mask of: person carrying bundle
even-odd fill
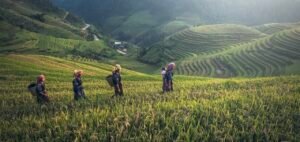
[[[39,75],[37,78],[37,82],[36,87],[35,89],[37,98],[37,102],[41,104],[43,103],[47,103],[50,102],[48,95],[46,91],[45,82],[46,79],[44,75]]]
[[[162,81],[162,90],[164,94],[167,90],[166,85],[167,87],[166,82],[167,84],[166,79],[166,69],[164,66],[161,71],[162,79],[163,83]]]
[[[121,96],[125,95],[123,93],[123,89],[121,76],[120,72],[121,74],[121,66],[118,64],[116,64],[113,69],[112,76],[112,82],[114,87],[115,95],[116,96]]]
[[[74,95],[74,100],[76,100],[76,101],[82,98],[86,99],[85,93],[84,91],[83,84],[81,78],[83,74],[83,71],[81,70],[75,70],[74,73],[73,87]]]
[[[169,65],[168,63],[167,70],[165,75],[166,87],[166,91],[168,92],[173,91],[173,74],[174,76],[173,70],[174,70],[176,66],[175,63],[170,63]]]

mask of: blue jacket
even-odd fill
[[[75,94],[75,95],[79,95],[80,96],[85,95],[83,93],[83,89],[82,82],[81,78],[75,78],[73,81],[73,90]]]
[[[117,85],[121,83],[121,76],[119,72],[113,72],[112,76],[112,80],[114,85]]]
[[[167,71],[165,75],[165,80],[168,81],[172,81],[173,73],[172,71]]]
[[[43,83],[37,83],[36,88],[36,92],[38,96],[45,96],[46,94],[45,88],[45,84]]]

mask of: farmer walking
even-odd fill
[[[74,95],[74,100],[78,101],[78,100],[82,98],[86,99],[85,93],[84,91],[83,84],[81,78],[83,74],[83,71],[81,70],[75,70],[74,73],[73,87]]]
[[[121,74],[121,66],[118,64],[117,63],[113,69],[112,76],[113,87],[114,85],[115,96],[121,96],[125,95],[123,93],[123,89],[121,76],[120,72]]]
[[[46,79],[44,75],[39,75],[37,78],[36,90],[37,102],[40,104],[46,103],[50,102],[48,95],[46,91],[45,83]]]
[[[173,91],[173,77],[174,73],[173,72],[175,68],[176,64],[175,66],[175,63],[170,63],[169,65],[168,63],[167,70],[165,75],[166,87],[166,91],[168,92]]]

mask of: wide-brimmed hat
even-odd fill
[[[122,69],[121,66],[122,65],[117,64],[113,67],[113,71],[117,71],[117,69],[120,73]]]
[[[174,70],[176,66],[177,65],[173,62],[171,63],[169,63],[167,67],[167,70]]]
[[[74,76],[82,76],[83,74],[83,70],[74,70]]]
[[[37,82],[41,82],[45,80],[45,76],[42,74],[37,77]]]

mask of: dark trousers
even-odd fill
[[[120,83],[119,83],[115,85],[114,84],[115,96],[123,96],[123,89],[121,81]]]
[[[167,92],[172,91],[173,91],[173,81],[171,80],[167,80],[166,83],[166,87],[165,87]]]
[[[82,98],[85,99],[86,99],[85,93],[83,89],[80,89],[80,90],[76,92],[75,90],[74,93],[74,98],[76,101]]]
[[[50,102],[49,97],[46,95],[37,95],[37,101],[39,104],[46,103]]]

